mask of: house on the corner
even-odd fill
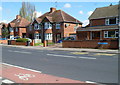
[[[33,21],[29,27],[29,29],[27,29],[27,37],[31,38],[32,39],[39,39],[43,42],[45,40],[49,41],[50,42],[56,42],[62,38],[72,36],[76,36],[76,29],[79,25],[80,28],[82,26],[82,22],[81,22],[75,18],[65,12],[61,10],[56,10],[56,8],[50,8],[50,11],[37,18],[37,19]]]
[[[27,37],[26,36],[26,31],[27,27],[30,23],[27,19],[23,18],[19,15],[18,16],[17,14],[16,19],[12,20],[9,24],[8,22],[8,28],[10,36],[9,35],[10,40],[12,37],[19,36],[23,38]]]
[[[118,49],[118,35],[119,37],[118,29],[119,31],[118,25],[119,21],[118,16],[118,5],[114,5],[105,7],[97,8],[95,10],[89,18],[89,25],[88,25],[85,27],[78,27],[77,32],[77,40],[73,41],[63,41],[63,47],[67,47],[68,49],[68,47],[83,48],[98,48],[102,49],[100,48],[109,49]]]
[[[118,5],[111,5],[106,7],[96,8],[95,10],[89,18],[89,24],[88,26],[83,28],[79,27],[77,30],[77,39],[80,40],[107,40],[118,39],[118,25],[119,21],[118,16]]]

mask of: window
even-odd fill
[[[41,26],[39,24],[35,23],[34,25],[34,29],[37,30],[41,29]]]
[[[18,28],[16,28],[16,32],[18,32]]]
[[[52,40],[52,33],[45,33],[45,40]]]
[[[53,26],[49,23],[51,22],[45,22],[45,29],[51,29],[52,27]]]
[[[104,31],[104,38],[118,38],[118,31]]]
[[[41,35],[39,33],[35,33],[34,36],[35,39],[41,39]]]
[[[11,26],[9,29],[10,32],[13,32],[13,28]]]
[[[60,27],[61,29],[60,24],[56,24],[56,29],[60,29]]]
[[[29,26],[29,31],[32,31],[32,25]]]
[[[118,24],[118,18],[114,17],[116,18],[109,18],[105,20],[105,24],[107,25],[111,25]]]

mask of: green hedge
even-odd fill
[[[25,38],[20,38],[15,41],[17,42],[27,42],[29,40]]]

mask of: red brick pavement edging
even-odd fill
[[[69,79],[60,77],[53,76],[51,75],[45,74],[38,72],[28,70],[20,67],[21,68],[14,66],[13,66],[6,64],[2,64],[2,75],[0,75],[1,76],[4,78],[11,80],[16,83],[37,83],[35,84],[40,83],[51,83],[52,85],[57,84],[58,84],[58,85],[63,83],[67,85],[69,85],[71,83],[73,84],[71,85],[75,84],[80,85],[89,85],[87,84],[84,82],[83,82],[76,80]],[[88,84],[91,85],[96,85],[94,84]],[[68,82],[69,84],[67,84]]]

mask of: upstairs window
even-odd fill
[[[60,29],[60,27],[61,29],[60,24],[57,23],[56,25],[56,29]]]
[[[53,26],[49,23],[51,22],[45,22],[44,27],[46,29],[51,29],[52,27]]]
[[[29,25],[29,31],[32,31],[32,25]]]
[[[10,32],[13,32],[13,28],[11,26],[9,29]]]
[[[34,25],[34,29],[37,30],[41,29],[41,26],[39,24],[35,23]]]
[[[113,25],[118,24],[119,20],[118,22],[118,18],[114,17],[115,18],[110,18],[106,19],[106,20],[105,24],[108,25]]]
[[[16,32],[18,32],[18,28],[16,28]]]

